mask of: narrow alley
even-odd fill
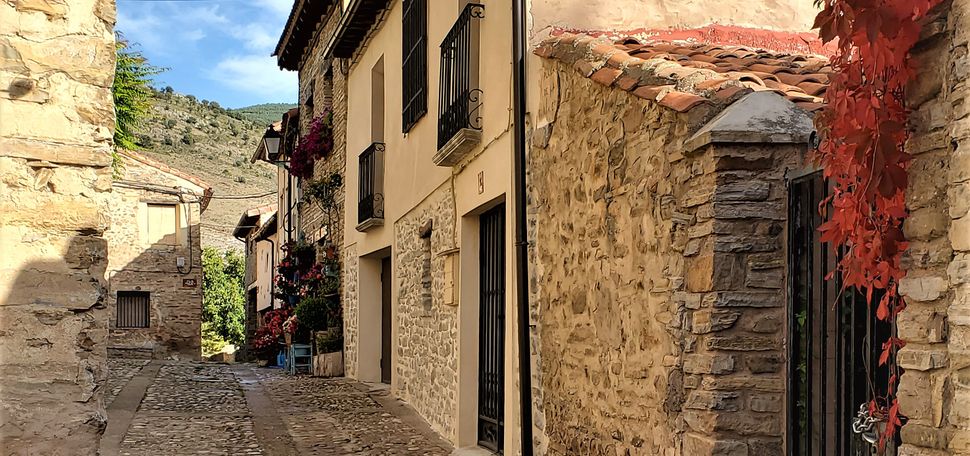
[[[114,359],[108,361],[111,372],[105,397],[110,422],[101,444],[101,455],[235,455],[395,455],[445,455],[452,451],[447,443],[434,435],[421,419],[399,401],[388,396],[385,388],[347,380],[285,375],[281,370],[257,368],[253,365]]]

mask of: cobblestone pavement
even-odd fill
[[[344,379],[327,379],[304,376],[288,376],[275,370],[256,370],[257,376],[277,407],[301,455],[448,455],[451,449],[439,438],[423,435],[406,423],[397,414],[392,413],[368,394],[366,385]]]
[[[171,455],[352,455],[447,455],[451,451],[446,443],[405,413],[392,400],[372,391],[365,385],[345,379],[325,379],[302,376],[293,377],[273,369],[260,369],[250,365],[231,366],[207,363],[167,363],[153,365],[158,373],[150,383],[142,379],[141,403],[129,405],[129,413],[120,410],[124,401],[109,411],[109,423],[114,419],[126,420],[124,434],[118,434],[117,450],[104,450],[103,454],[158,456]],[[112,360],[109,364],[113,379],[107,392],[112,398],[117,397],[126,380],[133,379],[145,365],[145,361]],[[266,425],[268,415],[277,424],[278,428]],[[124,396],[129,397],[133,387],[125,390]],[[147,372],[137,378],[149,378]],[[252,408],[252,404],[268,404]]]

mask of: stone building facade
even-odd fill
[[[112,225],[105,233],[109,248],[108,263],[108,305],[110,309],[108,352],[112,356],[199,360],[201,353],[202,275],[201,217],[213,192],[208,184],[190,175],[131,151],[118,151],[125,163],[119,177],[113,180],[110,210]]]
[[[539,353],[541,430],[550,454],[647,454],[678,455],[731,454],[772,455],[784,453],[786,325],[784,241],[788,174],[805,167],[806,142],[812,127],[808,112],[818,107],[819,98],[802,88],[772,80],[772,88],[738,73],[726,75],[689,62],[710,55],[709,62],[737,59],[742,53],[755,64],[761,59],[810,77],[826,65],[819,59],[799,59],[780,64],[772,54],[728,47],[639,43],[634,40],[611,43],[568,34],[545,41],[535,52],[546,59],[539,80],[540,105],[530,160],[530,200],[533,204],[535,299]]]
[[[262,318],[265,313],[274,308],[276,258],[278,243],[277,204],[272,204],[247,210],[241,216],[233,232],[233,236],[244,242],[245,264],[245,271],[243,284],[246,291],[245,343],[236,352],[236,360],[250,360],[250,348],[256,331],[263,323]]]
[[[83,0],[68,2],[38,0],[1,3],[0,12],[4,25],[0,30],[0,152],[0,251],[4,252],[0,261],[0,446],[5,454],[95,454],[106,422],[102,397],[106,374],[107,305],[105,271],[109,249],[103,234],[110,224],[105,204],[111,188],[111,150],[114,116],[110,87],[113,82],[115,5],[113,1]]]
[[[910,245],[903,260],[908,275],[900,284],[900,292],[905,295],[908,307],[899,317],[899,336],[908,342],[899,355],[899,363],[905,370],[899,389],[900,407],[911,420],[900,430],[903,443],[898,454],[906,456],[970,455],[970,255],[970,117],[970,84],[970,66],[966,57],[970,38],[970,2],[957,0],[944,2],[924,27],[921,42],[915,47],[914,60],[917,74],[907,93],[914,133],[906,149],[914,156],[911,166],[907,202],[910,215],[903,227]]]

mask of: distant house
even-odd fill
[[[120,178],[113,180],[113,190],[109,207],[110,227],[105,234],[108,244],[109,307],[111,311],[108,355],[159,358],[199,359],[201,350],[202,278],[200,230],[201,216],[210,201],[212,190],[208,184],[193,176],[133,152],[121,151],[124,165]]]
[[[256,328],[262,325],[262,316],[268,311],[274,308],[274,267],[276,263],[277,239],[277,204],[271,204],[266,206],[250,209],[243,213],[233,232],[233,236],[245,243],[246,267],[244,281],[247,299],[246,304],[246,341],[236,359],[247,359],[247,351],[251,344]]]

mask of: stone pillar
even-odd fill
[[[114,121],[111,87],[114,69],[114,2],[110,0],[17,0],[0,3],[0,16],[5,26],[0,31],[0,206],[0,334],[0,446],[5,454],[96,454],[106,418],[102,398],[105,376],[107,311],[104,305],[107,245],[102,235],[107,225],[103,203],[111,189],[111,144]]]
[[[705,151],[715,159],[714,186],[699,186],[685,197],[686,204],[701,204],[699,211],[710,215],[711,219],[695,228],[684,252],[687,263],[686,292],[679,299],[687,312],[686,325],[690,332],[686,339],[683,358],[684,387],[686,391],[683,416],[687,426],[683,442],[683,455],[775,455],[784,453],[785,354],[784,350],[785,302],[784,279],[785,170],[796,167],[801,145],[749,145],[717,144]]]
[[[970,0],[956,0],[942,4],[936,18],[925,26],[922,38],[913,54],[917,76],[907,91],[908,102],[913,111],[910,122],[915,133],[906,148],[913,156],[906,204],[911,214],[903,228],[911,245],[903,260],[908,276],[900,283],[900,291],[906,297],[908,308],[898,318],[899,335],[908,342],[899,355],[899,363],[905,370],[898,390],[902,412],[911,418],[901,431],[902,444],[900,456],[970,455],[970,203],[970,88],[967,81],[970,70],[967,57],[970,38]]]

